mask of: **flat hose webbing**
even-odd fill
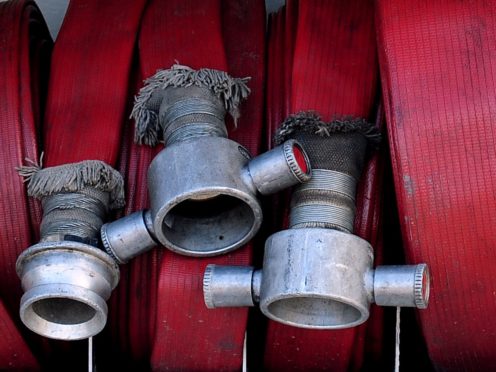
[[[203,271],[207,263],[232,264],[248,264],[251,256],[251,247],[246,247],[229,255],[212,259],[194,259],[177,255],[163,249],[158,253],[150,253],[132,263],[129,270],[134,279],[130,285],[131,293],[140,291],[141,295],[132,300],[130,316],[143,326],[143,319],[151,319],[148,331],[152,341],[151,350],[151,365],[153,370],[236,370],[241,367],[244,335],[246,328],[247,310],[223,309],[219,311],[209,311],[203,303],[202,284]],[[259,91],[240,107],[242,108],[237,131],[228,123],[229,134],[255,154],[260,150],[260,145],[263,80],[264,26],[265,22],[264,5],[262,1],[211,1],[207,2],[193,1],[150,1],[142,23],[140,37],[140,66],[142,78],[150,77],[159,69],[166,69],[176,62],[195,68],[213,68],[244,76],[253,76],[249,84],[252,92]],[[147,163],[157,151],[141,150],[142,146],[131,145],[129,149],[127,170],[145,180]],[[147,201],[140,197],[146,190],[146,182],[132,186],[136,193],[129,201],[136,208],[146,206]],[[139,311],[139,303],[147,306]],[[133,310],[142,317],[132,315]]]
[[[0,300],[0,370],[27,370],[31,371],[39,369],[39,365],[25,341],[20,334],[3,303]]]
[[[128,88],[139,23],[145,4],[144,0],[109,1],[84,0],[71,2],[68,9],[54,49],[44,127],[44,136],[45,166],[51,166],[73,162],[96,159],[103,161],[115,167],[121,146],[122,128],[129,114],[128,107],[129,95]],[[118,355],[112,354],[113,348],[108,345],[119,345],[119,338],[110,338],[115,332],[108,337],[105,333],[95,339],[100,365],[125,358],[126,350],[117,351]],[[119,322],[109,318],[109,324],[113,327]],[[126,289],[126,279],[123,274],[121,285]],[[108,311],[111,318],[116,315],[112,308]],[[100,344],[105,351],[100,353]],[[126,308],[126,304],[121,303],[122,308]],[[127,328],[132,326],[126,322]]]
[[[359,116],[369,119],[374,117],[378,75],[373,28],[373,15],[372,2],[354,1],[349,2],[329,1],[300,2],[296,4],[290,1],[286,10],[286,20],[298,18],[295,24],[285,24],[284,31],[295,28],[296,35],[294,55],[270,50],[268,54],[279,59],[274,62],[269,59],[269,87],[282,89],[282,84],[277,82],[285,75],[275,67],[285,65],[288,59],[292,60],[291,88],[282,92],[283,96],[291,96],[289,112],[296,113],[300,111],[315,110],[327,121],[344,115]],[[339,371],[361,369],[365,356],[365,336],[368,327],[382,328],[382,311],[374,312],[366,324],[354,329],[338,331],[313,331],[290,327],[269,321],[265,353],[264,368],[268,370],[305,370],[324,369]],[[377,250],[381,250],[380,237],[377,228],[380,223],[380,191],[383,157],[376,156],[369,164],[362,179],[357,196],[357,215],[355,221],[355,232],[372,243]],[[281,92],[268,90],[273,104],[268,106],[269,117],[278,117],[279,107],[273,107],[274,102],[284,105],[285,100],[276,94]],[[270,37],[282,38],[278,41],[269,40],[269,44],[276,46],[289,36],[271,30]],[[381,351],[382,338],[380,332],[370,340],[376,344],[371,352]],[[292,11],[296,16],[287,15]]]
[[[93,159],[101,160],[114,166],[116,162],[121,139],[121,129],[127,115],[126,108],[129,78],[135,41],[142,10],[145,4],[145,0],[108,1],[85,0],[71,2],[55,45],[53,54],[46,113],[44,123],[44,137],[45,165],[50,166]],[[105,27],[101,27],[104,20]]]
[[[15,168],[22,164],[25,158],[37,159],[38,155],[37,142],[41,112],[46,92],[45,80],[47,75],[52,42],[45,24],[37,7],[32,1],[0,2],[0,123],[2,127],[0,161],[1,165],[0,200],[0,219],[2,227],[0,231],[0,338],[0,369],[34,370],[39,368],[38,364],[22,336],[24,328],[20,328],[18,317],[18,306],[21,293],[20,283],[16,275],[15,264],[17,256],[36,239],[40,215],[40,210],[38,204],[27,198],[25,187]]]
[[[496,307],[494,296],[496,236],[494,232],[496,199],[496,130],[494,124],[496,117],[495,75],[496,11],[493,2],[401,1],[381,1],[377,2],[377,26],[381,73],[399,214],[407,258],[413,262],[428,262],[432,278],[431,299],[429,309],[418,314],[430,357],[436,369],[445,371],[474,370],[492,370],[496,362],[496,325],[491,316]]]

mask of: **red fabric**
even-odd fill
[[[138,26],[145,0],[117,0],[109,1],[87,0],[71,1],[53,51],[48,100],[44,126],[44,139],[46,166],[50,166],[92,159],[101,160],[115,166],[120,145],[122,124],[124,123],[129,76]]]
[[[0,302],[0,370],[38,370],[39,366],[37,361],[31,352],[15,325],[2,302]]]
[[[145,5],[145,0],[115,0],[103,2],[96,0],[71,1],[68,9],[53,52],[49,88],[44,127],[45,166],[50,166],[92,159],[102,160],[115,167],[121,146],[122,128],[129,111],[127,108],[129,95],[128,90],[131,69],[141,13]],[[83,355],[77,353],[87,346],[80,343],[67,343],[58,345],[64,350],[60,359],[66,354],[78,359]],[[120,303],[118,315],[126,315],[127,304]],[[134,327],[136,323],[130,324],[129,319],[122,316],[127,325],[125,331],[129,335],[128,328]],[[111,303],[109,318],[113,318],[117,312]],[[118,338],[108,340],[111,345],[120,343]],[[123,288],[127,288],[124,274],[120,284]],[[98,343],[105,335],[101,335],[94,340]],[[109,320],[110,325],[115,326],[114,318]],[[100,357],[100,361],[105,362],[105,358]]]
[[[269,56],[277,60],[269,60],[269,74],[268,103],[270,128],[272,133],[279,117],[286,117],[289,112],[295,113],[304,110],[314,110],[321,114],[326,121],[336,116],[349,115],[374,118],[378,75],[375,48],[372,1],[316,1],[308,2],[302,1],[297,4],[288,1],[285,18],[276,19],[269,43]],[[336,370],[361,369],[363,360],[365,332],[369,323],[380,329],[382,323],[382,315],[379,311],[364,325],[353,329],[337,331],[314,331],[285,326],[269,320],[264,367],[268,370]],[[381,247],[380,235],[377,227],[380,222],[382,167],[383,159],[377,155],[370,163],[360,185],[355,232],[370,242],[376,249]],[[291,70],[291,85],[285,87],[281,80],[287,81],[286,72],[279,70],[278,65]],[[378,333],[374,342],[379,344],[378,350],[383,340]],[[294,52],[291,43],[296,28]],[[290,96],[290,105],[285,104]],[[290,46],[284,49],[281,45]]]
[[[110,310],[111,340],[115,352],[119,355],[121,364],[119,368],[148,369],[152,340],[155,324],[156,300],[156,293],[159,265],[162,249],[158,248],[150,251],[133,259],[129,264],[120,266],[121,272],[121,281],[112,296]],[[148,165],[159,150],[144,146],[139,146],[134,143],[134,121],[129,120],[124,130],[124,139],[119,155],[120,163],[118,168],[125,180],[126,203],[124,215],[148,208],[147,173]]]
[[[377,24],[381,72],[396,191],[405,249],[410,262],[428,262],[432,277],[431,299],[429,309],[418,312],[430,357],[438,370],[492,370],[496,364],[496,324],[490,317],[496,307],[494,287],[496,272],[496,214],[496,150],[496,102],[495,89],[496,57],[494,49],[496,42],[496,9],[491,1],[462,1],[378,1]]]
[[[247,103],[243,104],[237,130],[230,130],[230,137],[244,145],[254,153],[259,151],[262,126],[263,95],[264,27],[265,22],[264,5],[261,1],[177,1],[151,1],[143,19],[140,37],[140,57],[141,75],[145,78],[154,74],[157,69],[169,68],[175,61],[196,68],[213,68],[227,71],[236,76],[253,76],[250,85],[253,91]],[[163,248],[159,248],[162,252],[143,257],[139,263],[133,264],[131,271],[151,285],[140,294],[148,296],[149,309],[155,309],[147,314],[152,315],[149,329],[153,342],[151,346],[151,365],[154,370],[236,370],[241,368],[243,343],[247,317],[247,309],[226,309],[208,310],[203,303],[202,281],[204,269],[208,263],[227,264],[248,264],[251,256],[251,247],[245,247],[229,255],[207,259],[190,258],[174,254]],[[148,149],[141,159],[140,167],[152,159]],[[145,183],[136,186],[139,195],[145,190]],[[146,167],[137,171],[143,178]],[[135,205],[141,207],[148,201],[142,200]],[[136,146],[131,146],[131,152],[140,151]],[[159,260],[160,253],[162,257],[159,266],[154,266]],[[144,267],[155,269],[145,272]]]
[[[20,282],[15,272],[15,263],[18,255],[36,240],[40,211],[37,204],[27,198],[23,181],[15,169],[24,163],[26,158],[34,160],[38,159],[37,138],[41,108],[45,92],[43,85],[43,79],[46,75],[52,43],[45,24],[37,7],[32,1],[0,2],[0,123],[2,127],[0,161],[0,196],[0,288],[0,369],[34,370],[39,368],[38,364],[20,332],[26,332],[26,328],[19,328],[18,308],[21,294]]]

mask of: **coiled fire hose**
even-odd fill
[[[1,226],[0,237],[0,369],[34,370],[38,368],[38,364],[22,335],[26,329],[21,328],[17,317],[19,300],[21,295],[19,281],[15,272],[15,259],[36,238],[39,219],[39,209],[33,201],[28,199],[22,180],[16,173],[16,168],[23,163],[25,158],[36,159],[38,153],[37,140],[46,90],[46,77],[48,70],[52,42],[45,24],[37,7],[32,1],[0,2],[0,67],[1,71],[0,98],[0,122],[2,126],[2,133],[0,137],[1,153],[0,212]]]
[[[377,82],[378,76],[373,25],[373,5],[371,1],[313,1],[310,5],[306,2],[286,1],[286,7],[275,18],[270,31],[269,44],[267,108],[269,121],[268,135],[272,136],[278,126],[290,113],[305,110],[318,110],[326,120],[343,115],[353,115],[374,120],[376,113]],[[323,331],[309,330],[287,326],[270,320],[268,326],[263,367],[269,370],[300,370],[323,369],[340,371],[347,370],[360,370],[366,358],[368,363],[377,363],[384,351],[382,340],[382,308],[372,306],[370,319],[361,326],[344,330]],[[354,227],[356,234],[370,242],[374,248],[378,264],[381,264],[381,210],[382,170],[385,157],[377,152],[366,167],[357,192],[357,213]],[[378,114],[378,125],[381,120]]]
[[[494,290],[496,268],[494,264],[496,188],[495,117],[494,43],[496,38],[495,7],[491,2],[411,1],[378,1],[377,6],[377,30],[383,92],[398,206],[406,255],[411,261],[424,260],[429,262],[433,278],[432,300],[429,310],[419,314],[421,324],[429,355],[436,369],[446,371],[473,370],[492,370],[496,362],[495,342],[496,323],[484,315],[495,309]]]
[[[68,340],[81,339],[95,335],[103,329],[107,318],[107,300],[119,279],[119,270],[112,258],[99,248],[98,240],[100,227],[108,216],[110,210],[124,206],[123,181],[121,175],[108,164],[115,165],[120,144],[120,134],[125,115],[128,80],[138,23],[144,2],[131,1],[114,3],[106,2],[104,6],[98,1],[71,2],[53,54],[43,137],[46,166],[24,166],[20,172],[28,182],[28,194],[42,200],[43,215],[40,230],[40,242],[22,253],[17,260],[17,270],[25,292],[21,300],[20,313],[21,319],[28,328],[46,337]],[[100,21],[93,16],[97,13],[105,19],[108,27],[103,32],[99,28]]]
[[[150,1],[142,23],[140,37],[140,69],[143,78],[152,76],[159,69],[169,68],[177,61],[194,69],[211,68],[225,71],[234,76],[251,76],[250,87],[254,93],[243,106],[237,129],[231,132],[232,126],[228,124],[229,136],[238,141],[253,153],[258,153],[260,149],[263,79],[264,26],[265,22],[264,5],[261,1],[221,1],[191,3],[180,1]],[[131,262],[132,287],[131,308],[138,310],[135,324],[136,332],[141,323],[151,315],[149,333],[152,340],[151,364],[153,369],[218,369],[235,370],[240,368],[242,361],[243,340],[246,327],[247,312],[243,310],[221,310],[214,315],[206,309],[203,303],[201,288],[202,275],[207,260],[187,258],[162,249],[160,253],[153,253],[137,258]],[[144,181],[149,160],[158,152],[142,146],[131,145],[128,169]],[[209,259],[208,262],[247,264],[251,254],[249,246],[224,256]],[[145,182],[134,187],[136,200],[146,194]],[[154,267],[157,263],[158,289],[154,294]],[[149,207],[142,198],[135,208]],[[135,344],[135,352],[146,353],[146,349]],[[133,170],[133,164],[139,164],[139,170]],[[137,291],[141,291],[147,296],[139,296]],[[233,22],[240,27],[233,28]],[[139,309],[140,303],[146,306]]]

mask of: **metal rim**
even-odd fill
[[[28,261],[33,259],[37,256],[44,254],[54,254],[58,251],[64,250],[62,251],[78,252],[91,257],[92,258],[96,258],[102,261],[110,271],[112,279],[111,288],[114,289],[118,284],[120,277],[119,267],[112,257],[105,252],[99,249],[83,243],[68,241],[55,241],[53,242],[42,242],[32,246],[22,252],[18,257],[16,264],[16,271],[19,277],[22,278],[23,268]]]
[[[304,294],[289,294],[277,296],[265,301],[261,305],[261,311],[268,317],[275,321],[288,325],[300,328],[311,329],[344,329],[357,326],[365,322],[369,316],[369,310],[357,303],[338,296],[325,296],[321,294],[313,293],[306,293]],[[357,313],[356,320],[343,322],[335,322],[332,324],[321,324],[306,322],[299,322],[288,320],[276,315],[272,310],[275,304],[284,303],[290,301],[298,300],[301,299],[306,299],[311,301],[320,300],[328,304],[336,304],[348,307]],[[308,319],[310,317],[308,314],[300,313],[298,315]],[[333,313],[330,311],[326,311],[325,314],[329,316]]]
[[[53,284],[51,285],[44,285],[35,287],[25,293],[21,298],[20,311],[20,317],[23,323],[31,330],[36,333],[49,338],[64,340],[78,340],[87,338],[96,335],[105,327],[108,309],[105,300],[92,291],[81,287],[65,284]],[[35,309],[36,304],[46,300],[52,300],[54,299],[62,299],[71,301],[83,305],[93,310],[93,314],[88,320],[63,324],[51,321],[40,315]]]
[[[312,170],[309,158],[302,145],[297,141],[292,139],[285,142],[283,146],[283,149],[288,166],[295,177],[302,183],[306,182],[310,180],[312,175]],[[294,151],[294,147],[298,148],[303,156],[306,164],[307,172],[303,171],[297,161]]]
[[[177,253],[188,256],[199,257],[210,257],[226,253],[234,250],[242,246],[252,239],[259,229],[262,221],[263,215],[261,207],[257,199],[249,194],[235,189],[223,187],[209,187],[204,189],[199,189],[188,192],[173,200],[167,205],[161,208],[157,213],[154,219],[154,231],[157,239],[167,248]],[[207,195],[210,194],[217,194],[234,198],[243,203],[248,207],[251,213],[252,224],[243,237],[228,245],[223,247],[206,251],[198,251],[179,246],[170,240],[168,236],[163,232],[162,225],[164,220],[173,209],[185,201],[197,198],[200,195]]]

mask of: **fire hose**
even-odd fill
[[[20,1],[16,3],[0,3],[0,32],[2,36],[0,40],[0,64],[2,71],[2,83],[0,87],[0,121],[2,125],[1,148],[2,174],[0,208],[2,227],[0,234],[1,245],[0,254],[0,284],[0,333],[0,369],[37,369],[38,364],[23,336],[17,317],[19,299],[21,294],[15,272],[15,264],[16,256],[29,245],[36,235],[37,226],[39,222],[39,207],[28,199],[22,181],[16,174],[15,168],[23,163],[25,157],[35,159],[37,155],[37,140],[46,90],[46,79],[52,42],[45,24],[36,5],[30,1]]]
[[[288,130],[295,125],[304,132],[313,126],[312,136],[336,139],[351,135],[355,144],[374,137],[373,127],[360,119],[349,119],[346,115],[373,117],[377,72],[369,65],[375,58],[370,11],[364,4],[312,3],[288,3],[287,19],[298,24],[296,31],[280,22],[271,67],[269,136],[289,114],[309,109],[322,113],[324,120],[309,114],[288,118],[278,137],[289,140],[267,153],[251,158],[261,150],[264,22],[263,3],[225,1],[198,4],[150,1],[141,25],[139,57],[142,78],[148,79],[135,101],[137,146],[129,140],[132,129],[124,127],[133,49],[144,2],[113,3],[72,2],[54,53],[42,148],[46,164],[32,162],[20,170],[28,182],[28,195],[41,199],[43,212],[39,239],[28,239],[19,251],[40,240],[18,258],[17,269],[25,291],[21,304],[21,318],[29,328],[45,336],[63,339],[81,339],[98,333],[107,321],[107,300],[120,277],[116,262],[123,263],[160,243],[173,251],[151,252],[132,261],[112,302],[116,304],[129,302],[129,310],[113,310],[112,333],[126,335],[134,359],[151,360],[153,369],[236,369],[240,367],[247,315],[244,309],[205,309],[202,296],[202,275],[206,264],[250,264],[250,246],[234,251],[252,238],[261,224],[261,205],[257,196],[272,193],[299,182],[308,181],[310,168],[303,148],[316,140]],[[424,307],[428,294],[423,292],[428,277],[422,266],[372,269],[371,245],[352,234],[353,230],[373,242],[378,233],[370,227],[378,217],[379,199],[377,195],[377,158],[371,163],[356,200],[356,187],[369,145],[361,144],[355,171],[318,166],[315,180],[294,193],[289,229],[273,235],[267,242],[263,276],[250,270],[250,300],[259,299],[263,313],[280,322],[310,328],[341,328],[360,324],[368,318],[370,303]],[[342,317],[318,309],[315,301],[295,301],[277,296],[287,279],[263,281],[296,257],[280,257],[275,241],[286,234],[291,241],[306,231],[305,241],[319,242],[324,235],[357,251],[358,261],[349,255],[331,257],[351,268],[362,262],[357,281],[366,281],[355,293],[337,293],[322,282],[316,285],[323,293],[322,305],[342,310]],[[353,345],[360,345],[365,328],[339,332],[298,330],[270,322],[265,356],[267,369],[309,368],[308,355],[322,368],[330,359],[328,353],[343,354],[340,369],[361,367],[361,348],[351,363]],[[24,238],[38,235],[39,209],[24,197],[26,206],[31,203],[31,221],[26,209],[23,223],[12,228],[31,228]],[[109,255],[99,249],[100,227],[124,201],[124,181],[128,187],[126,216],[102,228],[102,241]],[[131,239],[120,246],[116,234],[128,233],[130,224],[136,226],[141,246]],[[31,146],[14,166],[39,158],[32,130]],[[332,202],[310,197],[314,189],[341,195]],[[106,33],[93,26],[95,13],[107,21]],[[406,279],[397,287],[385,285],[386,277],[397,279],[404,273]],[[291,343],[277,341],[286,330],[299,341]],[[220,210],[219,215],[196,215],[199,204],[206,210]],[[144,149],[139,143],[154,145],[165,141],[165,149]],[[320,215],[315,205],[328,208],[334,218]],[[324,37],[336,40],[337,45],[317,44]],[[176,253],[200,257],[227,254],[217,258],[187,258]],[[399,293],[414,287],[416,298]],[[241,104],[248,94],[248,85],[256,96]],[[318,164],[319,151],[312,151],[311,161]],[[344,18],[350,22],[327,22],[332,17]],[[206,289],[207,305],[216,306]],[[232,76],[252,76],[250,83]],[[304,309],[312,308],[317,313],[308,317]],[[234,116],[224,124],[225,111]],[[295,283],[294,292],[300,297],[300,285]],[[212,268],[205,278],[213,278],[216,270]],[[360,212],[355,221],[355,198]],[[335,297],[354,297],[342,303]],[[301,267],[311,263],[301,256]],[[291,57],[284,59],[283,44]],[[143,183],[148,182],[150,203]],[[337,138],[320,134],[338,132]],[[125,181],[113,167],[118,167],[125,176]],[[279,72],[277,59],[285,60]],[[201,172],[207,166],[209,179]],[[315,67],[315,62],[332,61]]]
[[[301,113],[290,117],[283,123],[276,136],[277,143],[292,137],[304,145],[313,169],[312,180],[296,188],[292,196],[289,229],[274,234],[266,240],[263,269],[209,265],[205,273],[204,284],[205,303],[210,308],[233,306],[251,306],[260,302],[260,309],[266,316],[283,324],[310,329],[339,329],[352,327],[363,323],[369,316],[369,301],[384,306],[408,306],[426,308],[428,299],[429,275],[425,264],[409,266],[379,266],[372,271],[373,253],[368,243],[353,235],[356,184],[361,175],[367,148],[378,143],[379,134],[374,126],[363,120],[350,118],[325,122],[313,113]],[[292,86],[302,79],[302,90],[293,89],[293,102],[296,107],[308,105],[314,110],[320,109],[321,93],[316,103],[308,102],[309,92],[315,91],[320,93],[321,76],[329,76],[319,71],[318,79],[313,80],[310,72],[302,77],[295,74],[298,64],[294,64]],[[307,40],[303,48],[310,48],[304,55],[307,61],[312,50],[322,51]],[[353,102],[341,88],[337,102]],[[319,10],[318,15],[324,17],[325,11]],[[314,71],[307,67],[303,72]],[[314,19],[310,26],[317,24]],[[317,35],[322,36],[322,28]],[[305,81],[312,83],[306,87]]]
[[[336,2],[321,2],[308,5],[303,2],[287,1],[285,9],[285,24],[279,27],[283,30],[270,36],[269,44],[282,36],[280,51],[269,61],[269,84],[279,81],[287,84],[276,94],[268,93],[267,102],[270,116],[282,108],[282,113],[277,115],[269,132],[271,136],[278,126],[291,112],[309,109],[317,109],[327,118],[346,114],[360,116],[371,119],[375,116],[375,101],[378,75],[373,33],[372,6],[371,2],[350,2],[345,6]],[[269,320],[265,350],[264,367],[270,370],[286,369],[299,370],[318,368],[337,370],[359,369],[364,361],[364,346],[359,343],[361,339],[367,345],[373,344],[373,359],[378,360],[383,352],[381,307],[371,308],[371,319],[364,325],[346,330],[324,331],[308,330],[286,326]],[[376,154],[366,167],[365,174],[360,183],[357,198],[357,214],[355,224],[355,232],[374,246],[376,257],[381,255],[380,229],[381,221],[381,200],[383,155]],[[278,77],[278,63],[281,59],[287,64],[285,77]],[[305,102],[295,104],[291,98],[298,94],[299,102],[310,92]],[[310,59],[306,58],[310,50],[318,50],[320,54]],[[347,27],[350,23],[358,26],[352,34]],[[374,326],[373,338],[365,334]],[[340,98],[344,90],[349,99],[345,101]],[[272,103],[268,100],[279,96],[279,102]],[[350,39],[353,52],[345,54],[349,47]],[[312,84],[320,84],[320,90]],[[315,69],[314,64],[322,67]],[[333,44],[326,41],[333,40]]]
[[[193,68],[212,68],[227,71],[238,76],[251,76],[250,87],[256,95],[250,97],[244,107],[253,109],[242,110],[237,130],[232,133],[249,151],[258,152],[260,148],[259,140],[262,126],[260,109],[263,77],[263,25],[265,21],[262,2],[258,2],[255,8],[251,2],[208,2],[195,5],[183,2],[171,2],[163,3],[156,1],[150,3],[142,23],[141,34],[140,64],[143,78],[151,76],[159,69],[168,68],[177,61]],[[243,343],[247,313],[243,310],[222,310],[216,314],[209,313],[202,301],[201,280],[206,261],[177,255],[165,250],[159,268],[159,278],[156,302],[156,326],[151,358],[153,369],[169,368],[176,369],[237,369],[241,366]],[[248,246],[231,254],[207,260],[216,262],[247,263],[251,254]],[[239,22],[241,18],[246,22],[245,26],[231,30],[229,22]],[[226,8],[224,18],[221,18],[221,6]],[[224,27],[229,27],[229,32],[221,33]],[[175,35],[174,39],[162,35]],[[195,31],[193,37],[189,30]],[[233,13],[238,16],[231,19]],[[188,30],[184,33],[177,30]]]
[[[120,134],[126,107],[128,80],[137,27],[143,2],[128,1],[116,7],[108,1],[105,6],[93,1],[71,3],[53,53],[44,127],[43,147],[46,163],[22,167],[20,173],[28,182],[28,194],[42,201],[43,215],[40,227],[40,242],[26,250],[18,257],[17,270],[25,292],[21,300],[20,315],[24,324],[33,331],[47,337],[66,340],[83,339],[99,333],[106,324],[107,312],[106,302],[119,279],[118,267],[112,259],[97,246],[100,227],[108,216],[110,209],[122,207],[124,203],[123,179],[109,164],[115,165],[120,144]],[[100,23],[94,16],[98,11],[110,27],[103,32],[92,25]],[[113,49],[106,48],[109,42],[113,45]]]
[[[490,314],[495,307],[494,294],[495,197],[494,164],[496,160],[494,118],[494,42],[496,35],[494,5],[481,1],[467,3],[444,1],[397,2],[379,1],[377,17],[378,42],[383,90],[398,206],[406,254],[411,261],[424,260],[429,262],[433,277],[433,295],[430,310],[419,315],[430,358],[438,370],[487,370],[493,368],[495,361],[494,339],[496,324],[480,314]]]

